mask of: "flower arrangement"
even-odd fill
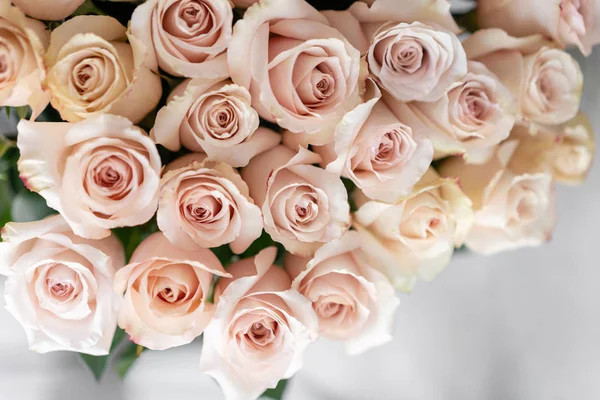
[[[563,49],[571,45],[587,55],[600,39],[600,0],[561,0],[537,8],[536,2],[479,0],[476,8],[453,13],[447,0],[310,1],[300,0],[134,0],[0,0],[0,102],[16,129],[0,140],[0,222],[3,226],[0,247],[0,274],[6,275],[4,293],[7,309],[23,326],[31,350],[41,352],[78,351],[99,380],[110,361],[122,376],[146,350],[165,350],[204,337],[199,370],[215,378],[227,399],[281,398],[287,380],[301,367],[303,350],[320,336],[344,342],[349,354],[357,354],[391,340],[391,323],[400,301],[396,289],[410,294],[419,280],[431,281],[448,265],[456,248],[487,255],[549,241],[555,222],[554,183],[582,184],[595,149],[591,126],[579,109],[584,77],[575,59]]]

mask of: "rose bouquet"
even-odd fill
[[[564,47],[578,47],[586,56],[600,39],[600,0],[552,0],[541,10],[534,2],[479,0],[477,7],[457,1],[454,17],[446,0],[301,1],[297,0],[156,0],[116,2],[97,0],[0,0],[0,105],[5,106],[10,131],[0,139],[0,222],[3,226],[0,247],[0,273],[6,276],[4,292],[7,309],[23,325],[31,350],[42,353],[61,350],[79,352],[99,380],[110,361],[121,376],[145,350],[164,350],[203,338],[198,370],[214,377],[228,399],[280,398],[287,380],[301,367],[303,350],[320,336],[344,342],[350,355],[390,341],[392,321],[399,303],[396,291],[411,292],[419,280],[431,281],[448,265],[456,248],[487,254],[546,243],[554,228],[554,183],[577,184],[583,182],[594,153],[593,131],[578,107],[584,82],[578,64]]]

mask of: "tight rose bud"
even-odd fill
[[[64,19],[69,16],[81,5],[86,1],[84,0],[12,0],[12,3],[20,9],[26,14],[31,17],[39,20],[52,21],[56,21]]]

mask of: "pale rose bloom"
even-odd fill
[[[478,23],[483,28],[499,28],[514,36],[523,36],[540,33],[552,39],[563,47],[571,45],[577,45],[584,55],[589,55],[594,45],[600,42],[600,1],[594,0],[555,0],[533,1],[506,0],[502,1],[494,0],[478,0]]]
[[[124,253],[121,243],[114,235],[100,240],[84,239],[75,235],[61,216],[55,215],[36,222],[22,223],[9,223],[3,228],[0,246],[0,273],[8,276],[4,290],[6,308],[24,328],[31,350],[41,353],[56,351],[72,351],[94,355],[108,355],[116,327],[120,297],[113,289],[114,272],[124,265]]]
[[[282,243],[289,252],[303,256],[310,256],[323,244],[340,237],[350,226],[350,217],[347,193],[343,183],[337,175],[312,165],[323,161],[321,157],[300,146],[297,153],[281,145],[254,158],[242,171],[242,176],[250,190],[250,195],[262,209],[265,230],[276,241]]]
[[[359,231],[364,248],[371,265],[385,274],[396,288],[408,292],[412,290],[418,278],[428,281],[433,280],[445,267],[450,261],[455,247],[461,247],[473,223],[472,203],[462,191],[456,180],[440,177],[431,167],[412,191],[410,195],[394,204],[388,204],[372,201],[359,193],[354,197],[358,210],[353,216],[353,226]]]
[[[555,197],[553,180],[551,174],[531,171],[527,167],[528,161],[514,152],[518,144],[518,140],[510,140],[500,144],[495,154],[486,164],[480,165],[467,164],[459,157],[450,158],[440,166],[440,175],[459,179],[462,189],[473,202],[474,223],[464,243],[472,250],[484,254],[490,254],[523,247],[538,246],[550,239],[555,222]]]
[[[441,98],[434,102],[400,102],[388,93],[384,93],[383,98],[385,102],[401,121],[412,127],[424,126],[423,135],[432,141],[435,151],[434,158],[441,158],[445,156],[461,154],[468,158],[469,162],[482,162],[493,153],[495,145],[507,138],[515,122],[517,108],[513,96],[503,83],[480,62],[468,61],[468,74],[460,80],[452,84]]]
[[[77,16],[65,22],[52,31],[49,47],[45,58],[48,69],[47,84],[52,96],[51,101],[52,106],[57,109],[64,120],[75,122],[107,113],[123,116],[136,123],[142,120],[159,102],[162,91],[160,77],[152,72],[144,63],[144,45],[133,36],[126,34],[126,28],[115,19],[107,16]]]
[[[400,302],[387,278],[370,265],[362,248],[360,234],[354,231],[348,231],[342,238],[327,243],[316,252],[313,258],[304,258],[288,254],[285,259],[285,268],[293,278],[292,288],[296,289],[310,301],[319,319],[319,333],[328,339],[345,341],[346,349],[349,354],[357,354],[390,341],[394,314]]]
[[[31,122],[23,120],[19,123],[17,144],[20,151],[18,166],[21,179],[30,190],[37,192],[45,198],[48,206],[60,212],[76,234],[85,238],[99,239],[109,236],[112,228],[141,225],[151,219],[157,208],[161,161],[155,145],[143,130],[134,126],[130,121],[122,117],[107,114],[76,123]]]
[[[234,167],[241,167],[247,165],[250,159],[257,154],[277,145],[280,140],[280,135],[266,128],[259,127],[259,116],[251,106],[251,98],[247,89],[234,84],[229,80],[217,80],[195,79],[185,81],[175,88],[169,97],[167,105],[159,110],[151,135],[157,142],[172,151],[177,151],[183,146],[195,152],[205,153],[211,159],[229,164]]]
[[[201,248],[191,251],[187,251],[175,246],[161,233],[157,232],[145,239],[135,250],[129,264],[117,272],[114,286],[116,291],[124,296],[118,320],[118,325],[128,333],[132,341],[152,350],[163,350],[189,343],[202,333],[211,320],[217,306],[207,301],[214,276],[229,276],[218,259],[210,250]]]
[[[236,170],[227,164],[204,160],[205,156],[198,154],[188,154],[166,166],[161,181],[157,219],[158,226],[169,240],[180,248],[191,250],[202,248],[214,248],[228,243],[234,253],[239,254],[245,251],[262,233],[262,215],[260,209],[249,196],[248,187]]]
[[[228,53],[229,72],[234,83],[246,87],[252,95],[252,105],[263,118],[293,132],[305,132],[311,134],[311,143],[322,144],[330,140],[330,127],[342,118],[343,113],[359,103],[360,54],[337,30],[330,27],[325,17],[303,0],[263,0],[250,7],[236,24]]]
[[[231,3],[227,0],[147,0],[136,8],[131,18],[130,25],[131,34],[142,42],[145,47],[147,64],[153,71],[163,70],[172,75],[193,78],[207,78],[228,77],[227,61],[225,53],[232,35],[233,12]]]
[[[375,85],[369,84],[366,95],[368,100],[346,114],[335,130],[333,142],[321,147],[313,146],[314,151],[323,157],[321,164],[327,171],[350,179],[370,198],[392,203],[409,194],[412,188],[427,170],[432,161],[433,149],[431,141],[423,137],[425,133],[416,131],[399,121],[380,98],[381,94]]]
[[[583,77],[577,61],[564,51],[551,47],[551,43],[539,35],[535,35],[521,38],[515,38],[498,29],[479,30],[462,43],[469,58],[481,62],[503,82],[513,94],[517,102],[519,110],[518,119],[535,124],[554,125],[568,121],[577,114],[583,86]]]
[[[81,6],[86,0],[12,0],[13,4],[29,16],[38,20],[52,21],[56,21],[64,19],[69,16]]]
[[[272,247],[261,251],[256,257],[242,260],[232,264],[227,268],[234,278],[220,278],[215,288],[215,298],[217,309],[212,321],[204,332],[200,369],[217,380],[223,391],[227,400],[255,399],[266,389],[275,387],[280,379],[289,379],[302,365],[302,358],[305,347],[317,338],[318,321],[309,301],[291,287],[291,280],[284,270],[273,265],[276,255],[276,248]]]
[[[49,102],[49,93],[43,89],[42,84],[46,75],[43,57],[49,43],[50,33],[42,22],[25,17],[16,7],[12,7],[9,0],[0,0],[0,106],[18,107],[28,105],[32,108],[34,119],[42,112]]]

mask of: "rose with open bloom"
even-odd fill
[[[153,350],[162,350],[189,343],[202,333],[212,318],[216,305],[207,302],[212,281],[214,276],[229,276],[216,256],[208,249],[197,249],[193,251],[187,251],[173,245],[162,233],[158,232],[151,235],[138,246],[132,256],[130,263],[116,273],[115,280],[115,289],[124,296],[118,320],[119,326],[126,331],[134,342]]]
[[[498,29],[478,30],[462,44],[470,60],[480,61],[504,83],[513,94],[518,104],[520,119],[536,124],[555,125],[568,121],[578,113],[583,83],[583,77],[578,64],[567,52],[551,47],[551,43],[538,34],[522,38],[515,38]]]
[[[350,217],[347,193],[343,183],[335,174],[311,165],[322,161],[321,157],[300,146],[297,153],[281,145],[254,158],[242,171],[242,176],[250,190],[250,195],[258,205],[262,206],[264,228],[275,241],[282,243],[289,252],[304,256],[312,255],[323,244],[340,237],[350,226]]]
[[[160,157],[154,144],[144,131],[136,127],[128,120],[122,117],[107,114],[76,123],[53,123],[21,121],[18,126],[18,147],[20,151],[18,166],[21,178],[27,187],[43,196],[49,206],[60,212],[76,234],[83,237],[99,239],[109,236],[112,228],[141,225],[151,219],[157,209],[161,162]]]
[[[52,31],[50,43],[46,56],[48,71],[47,84],[52,96],[51,103],[60,113],[62,119],[74,122],[106,113],[124,116],[136,123],[143,119],[159,102],[162,91],[160,77],[152,72],[144,63],[144,45],[134,37],[126,34],[126,28],[115,19],[107,16],[77,16],[65,22]]]
[[[142,42],[146,50],[147,65],[156,72],[159,68],[172,75],[193,78],[205,78],[209,79],[228,76],[227,62],[225,53],[228,47],[232,32],[233,15],[231,3],[227,0],[147,0],[136,8],[131,18],[130,24],[131,34]]]
[[[84,0],[12,0],[12,3],[20,9],[26,14],[31,17],[39,20],[50,21],[56,21],[64,19],[72,14],[80,6],[86,1]]]
[[[571,45],[577,46],[585,55],[589,55],[594,45],[600,42],[600,2],[596,0],[561,0],[529,1],[507,0],[503,1],[491,0],[478,0],[477,11],[478,23],[483,28],[499,28],[515,36],[523,36],[540,33],[551,38],[563,47]]]
[[[227,164],[204,160],[205,156],[198,154],[189,154],[167,165],[161,181],[157,218],[158,226],[172,243],[184,249],[212,248],[228,243],[235,254],[243,253],[261,234],[263,225],[260,208],[250,199],[248,187],[237,172]]]
[[[458,178],[465,193],[473,201],[474,223],[464,243],[470,248],[478,253],[489,254],[529,246],[538,246],[550,239],[555,221],[554,198],[554,187],[552,177],[549,173],[541,173],[530,170],[528,161],[515,152],[518,140],[510,140],[501,144],[492,158],[483,165],[466,164],[460,157],[452,157],[441,165],[440,172],[442,176]]]
[[[462,245],[472,225],[473,215],[471,201],[461,190],[456,180],[439,177],[433,169],[429,169],[413,190],[410,195],[394,204],[386,204],[370,200],[359,192],[354,198],[359,211],[354,213],[353,225],[361,234],[361,239],[370,264],[385,274],[392,282],[395,287],[408,292],[412,290],[418,277],[429,282],[436,277],[450,261],[454,248]]]
[[[384,93],[384,100],[398,118],[411,127],[423,126],[424,135],[432,141],[435,149],[435,159],[450,155],[463,154],[472,162],[483,160],[493,152],[496,145],[508,137],[515,122],[517,110],[514,99],[510,91],[480,62],[468,61],[468,74],[460,80],[452,84],[441,98],[434,102],[414,102],[406,103],[397,101],[391,94]]]
[[[428,169],[433,157],[433,149],[431,141],[423,137],[424,132],[418,132],[398,120],[386,105],[380,100],[381,94],[377,87],[369,80],[366,96],[368,100],[346,114],[342,120],[336,127],[334,134],[334,141],[324,146],[314,146],[313,149],[323,157],[322,165],[330,172],[349,178],[369,197],[387,202],[395,202],[400,198],[409,194],[414,185]]]
[[[49,102],[49,94],[41,88],[46,75],[43,57],[49,42],[50,33],[42,22],[27,18],[16,7],[12,7],[9,0],[0,0],[0,106],[18,107],[28,105],[32,108],[34,118],[42,112]]]
[[[250,159],[257,154],[277,145],[280,140],[280,135],[264,127],[259,127],[259,116],[251,106],[250,94],[246,88],[234,84],[229,80],[217,80],[195,79],[185,81],[172,92],[166,106],[159,110],[151,134],[158,144],[161,144],[171,151],[178,151],[182,145],[192,151],[206,153],[209,159],[227,163],[234,167],[241,167],[247,165]]]
[[[399,304],[393,288],[385,276],[370,266],[362,249],[360,234],[354,231],[348,231],[342,238],[328,243],[319,249],[312,258],[304,258],[288,254],[285,259],[285,268],[293,279],[292,288],[296,289],[310,301],[319,319],[319,333],[329,339],[345,341],[347,350],[350,354],[357,354],[375,346],[382,345],[392,339],[391,333],[394,314]]]
[[[113,289],[113,278],[116,270],[124,265],[124,251],[117,237],[110,236],[100,240],[84,239],[75,235],[61,216],[57,215],[39,221],[27,223],[9,223],[3,228],[0,246],[0,274],[7,275],[4,292],[7,310],[18,320],[25,330],[31,350],[41,353],[64,350],[96,355],[108,355],[116,327],[119,302],[119,296]]]
[[[232,264],[227,268],[234,278],[221,278],[215,288],[215,301],[218,305],[213,320],[205,331],[200,365],[200,369],[217,380],[224,392],[226,399],[256,399],[266,388],[274,388],[280,379],[290,378],[302,365],[302,355],[307,345],[317,338],[318,321],[309,301],[291,287],[291,280],[284,270],[272,265],[276,257],[276,249],[271,247],[261,251],[256,257],[242,260]]]
[[[263,0],[250,7],[236,24],[228,53],[228,65],[233,82],[249,89],[252,96],[252,104],[262,117],[294,132],[305,132],[312,134],[311,143],[321,144],[329,140],[327,127],[337,122],[345,111],[359,103],[359,92],[360,52],[352,47],[340,32],[328,26],[327,19],[303,0]]]

